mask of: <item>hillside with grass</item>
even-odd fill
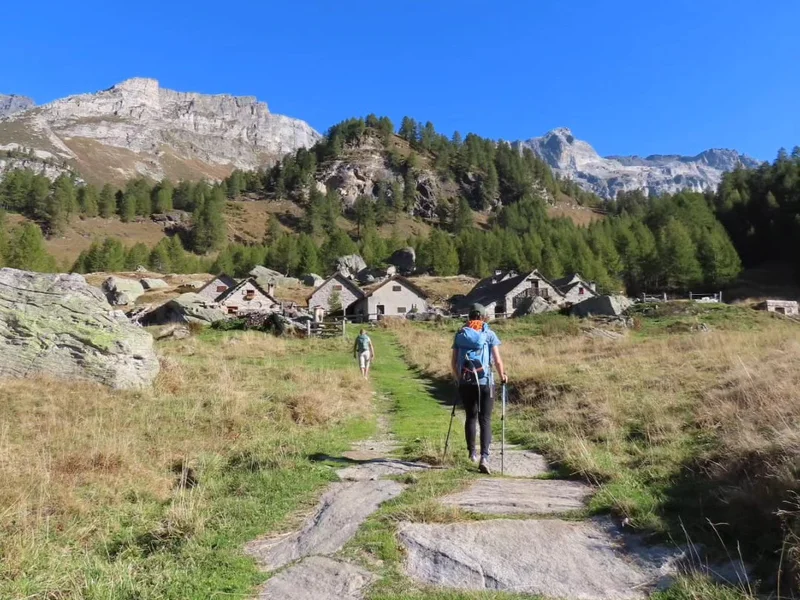
[[[492,325],[503,342],[502,352],[512,381],[512,410],[506,426],[512,440],[541,451],[565,471],[599,486],[589,506],[594,513],[612,513],[635,529],[665,539],[700,544],[720,555],[740,554],[767,587],[781,585],[784,592],[800,584],[798,505],[798,424],[800,420],[797,369],[800,363],[799,324],[746,308],[678,303],[643,305],[632,313],[633,329],[614,340],[592,337],[589,328],[598,326],[558,315],[500,322]],[[411,364],[438,381],[448,380],[446,356],[452,340],[452,327],[431,325],[393,328]]]

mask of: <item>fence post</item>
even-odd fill
[[[309,319],[306,323],[306,329],[307,337],[310,338],[311,336],[311,322]]]
[[[346,338],[346,318],[343,317],[342,322],[342,337],[345,338]]]
[[[667,302],[667,294],[665,291],[663,294],[663,301],[666,302]]]

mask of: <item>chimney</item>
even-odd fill
[[[589,287],[591,291],[596,292],[596,282],[594,281],[590,281],[589,283]]]
[[[492,283],[497,283],[502,280],[503,271],[498,269],[494,271],[494,274],[492,278]]]
[[[267,291],[268,295],[274,298],[275,297],[275,293],[276,285],[274,280],[272,280],[268,283],[267,287]]]

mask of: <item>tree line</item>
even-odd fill
[[[718,217],[728,232],[746,266],[756,266],[766,261],[775,260],[792,263],[800,277],[800,147],[796,146],[790,154],[782,148],[774,161],[751,169],[740,168],[725,174],[716,194],[708,198]]]
[[[125,223],[178,209],[191,213],[191,227],[183,237],[184,244],[196,253],[202,254],[217,250],[224,245],[227,235],[224,213],[227,189],[221,184],[211,184],[204,181],[194,182],[182,181],[176,185],[167,179],[154,183],[144,178],[130,179],[121,190],[108,183],[99,189],[91,183],[80,183],[70,175],[62,174],[53,181],[28,169],[17,169],[6,173],[0,184],[0,206],[7,211],[22,214],[39,224],[46,235],[56,235],[64,231],[70,220],[77,217],[88,218],[98,217],[109,218],[117,216]]]

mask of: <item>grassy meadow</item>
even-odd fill
[[[557,314],[493,323],[503,343],[503,354],[511,381],[511,406],[507,427],[509,439],[541,451],[564,472],[600,485],[589,510],[599,513],[610,512],[627,519],[633,528],[680,542],[702,543],[713,552],[743,556],[769,588],[776,584],[777,573],[784,590],[797,585],[800,566],[800,502],[800,324],[746,308],[679,303],[634,309],[633,328],[620,340],[594,339],[584,333],[592,325]],[[454,328],[453,324],[396,324],[392,328],[409,362],[433,380],[447,381],[448,355]]]
[[[308,458],[319,453],[341,453],[353,440],[369,436],[374,428],[372,393],[354,367],[342,340],[312,341],[279,340],[259,333],[209,333],[160,345],[163,368],[152,391],[115,393],[100,386],[39,380],[3,381],[0,397],[0,598],[119,600],[214,598],[247,598],[264,576],[242,552],[242,544],[267,532],[291,527],[294,515],[312,505],[322,488],[335,477],[331,468]]]

